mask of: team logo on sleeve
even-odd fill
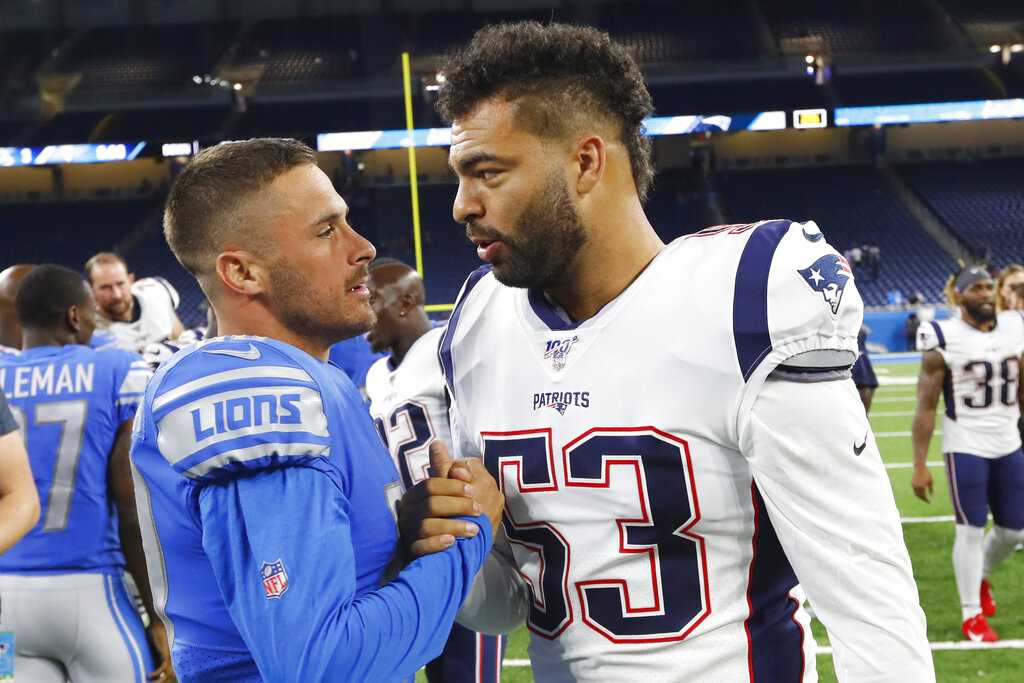
[[[570,338],[547,340],[543,358],[551,360],[553,369],[558,372],[565,367],[567,357],[573,348],[579,341],[579,336],[575,335]]]
[[[260,572],[264,591],[267,598],[280,598],[287,589],[289,585],[288,576],[282,560],[280,559],[271,562],[262,562]]]
[[[828,254],[818,259],[806,268],[797,270],[799,273],[813,290],[822,294],[826,303],[830,306],[833,314],[838,314],[841,301],[846,284],[852,279],[853,275],[848,262],[844,257],[833,254]]]

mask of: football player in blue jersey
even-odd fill
[[[125,566],[141,584],[144,604],[152,615],[152,600],[146,585],[145,563],[135,510],[128,452],[131,422],[151,374],[138,355],[120,350],[97,351],[86,347],[95,326],[96,307],[90,291],[80,275],[62,266],[45,265],[36,267],[22,282],[15,301],[24,336],[20,354],[0,356],[0,382],[24,434],[42,509],[42,522],[0,559],[0,630],[13,629],[16,640],[15,669],[19,680],[50,682],[144,681],[149,676],[171,676],[163,625],[153,619],[149,634],[165,662],[156,672],[139,613],[135,611],[124,583]]]
[[[0,392],[0,555],[31,530],[38,520],[40,512],[39,500],[18,425],[14,418],[4,394]]]
[[[398,472],[380,441],[360,395],[342,371],[326,362],[331,344],[367,330],[374,321],[366,282],[374,248],[346,222],[348,207],[316,164],[315,152],[295,140],[259,139],[221,144],[197,155],[175,180],[165,210],[165,235],[178,260],[195,276],[216,312],[221,335],[179,352],[158,370],[149,386],[134,429],[132,456],[144,541],[157,608],[170,633],[175,670],[183,681],[397,681],[440,654],[456,613],[488,551],[503,502],[495,483],[476,461],[459,466],[469,481],[439,480],[403,500],[403,522],[410,520],[408,509],[462,516],[447,522],[463,534],[435,533],[432,547],[441,551],[408,562],[393,576],[384,572],[399,553],[395,506],[402,493]],[[443,447],[432,458],[442,473],[450,465]]]

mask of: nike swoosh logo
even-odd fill
[[[866,446],[867,440],[867,433],[866,431],[863,442],[859,446],[855,443],[853,447],[854,452],[856,456],[859,456],[864,450]]]
[[[201,349],[206,353],[224,355],[238,358],[246,360],[258,360],[261,356],[261,352],[254,345],[250,343],[249,348],[243,351],[228,349]]]

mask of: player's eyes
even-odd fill
[[[334,233],[337,232],[337,228],[333,225],[329,225],[317,235],[319,237],[324,238],[333,236]]]
[[[500,171],[492,169],[482,169],[477,172],[478,177],[482,180],[486,182],[490,181],[497,177],[500,173]]]

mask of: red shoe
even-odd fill
[[[973,642],[996,642],[1000,639],[997,634],[989,625],[984,615],[979,613],[979,614],[963,622],[962,627],[963,632],[966,638]]]
[[[995,615],[997,606],[992,592],[990,583],[987,579],[983,579],[981,583],[980,596],[980,603],[983,616],[990,617]]]

